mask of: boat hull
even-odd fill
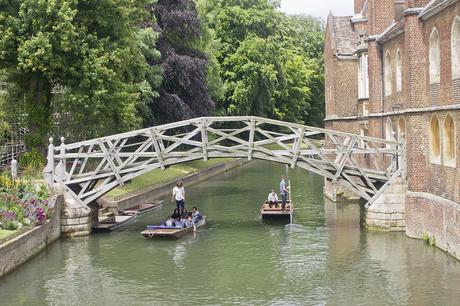
[[[173,239],[180,238],[190,233],[194,232],[194,227],[192,226],[190,227],[180,229],[174,228],[165,228],[147,229],[141,232],[142,235],[146,238],[153,239],[164,238]],[[206,223],[206,218],[207,217],[203,216],[203,219],[198,222],[195,226],[195,228],[203,227]]]
[[[164,201],[160,201],[153,204],[141,204],[126,210],[121,211],[120,214],[104,220],[91,227],[94,232],[109,232],[117,230],[129,224],[135,220],[139,216],[148,212],[152,211],[161,207]]]
[[[263,220],[284,220],[289,221],[294,210],[291,205],[290,201],[286,201],[286,206],[284,211],[282,211],[281,206],[281,201],[278,202],[278,208],[274,207],[270,208],[268,202],[264,202],[262,205],[261,210],[261,216]],[[292,211],[291,213],[291,209],[292,207]]]

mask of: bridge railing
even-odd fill
[[[75,199],[87,204],[115,188],[138,176],[158,168],[163,169],[171,165],[193,160],[226,157],[268,160],[302,168],[326,177],[330,181],[340,184],[368,200],[377,195],[380,190],[402,173],[404,166],[398,161],[403,160],[404,149],[402,144],[398,142],[334,131],[257,117],[203,117],[139,130],[65,145],[63,137],[59,146],[55,146],[50,138],[47,171],[50,184],[56,182],[62,185]]]

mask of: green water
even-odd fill
[[[192,186],[186,186],[188,208],[195,204],[202,213],[208,216],[209,225],[196,234],[173,241],[149,241],[139,234],[145,225],[159,222],[173,207],[169,197],[160,211],[149,213],[124,230],[115,233],[94,235],[81,239],[59,241],[24,265],[0,280],[0,305],[220,305],[224,304],[261,305],[460,305],[460,262],[421,241],[408,239],[403,234],[367,232],[359,227],[359,206],[355,204],[333,204],[324,200],[322,195],[323,179],[302,170],[290,170],[296,212],[293,226],[263,224],[259,219],[259,207],[271,188],[277,188],[280,176],[285,172],[284,166],[261,162],[254,162],[245,166]]]

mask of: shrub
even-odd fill
[[[19,165],[20,167],[25,169],[29,168],[34,169],[43,169],[43,168],[45,164],[45,160],[39,152],[35,149],[32,149],[34,150],[22,154],[19,159]]]

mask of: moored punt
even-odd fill
[[[95,232],[108,232],[116,230],[131,223],[138,216],[159,208],[163,203],[163,201],[158,201],[158,202],[146,204],[140,204],[125,210],[120,211],[119,215],[111,215],[99,221],[96,225],[92,226],[92,230]]]
[[[286,202],[286,206],[284,212],[281,208],[281,201],[278,201],[278,206],[276,209],[273,205],[271,209],[267,200],[266,202],[262,203],[261,212],[262,219],[283,220],[287,219],[285,220],[289,221],[294,210],[292,206],[292,212],[291,209],[291,202],[289,201]]]
[[[141,233],[144,237],[149,238],[179,238],[187,234],[192,233],[195,229],[200,227],[206,224],[206,216],[203,216],[201,220],[193,226],[188,227],[184,228],[178,227],[171,227],[160,225],[155,225],[149,226],[143,231]]]

